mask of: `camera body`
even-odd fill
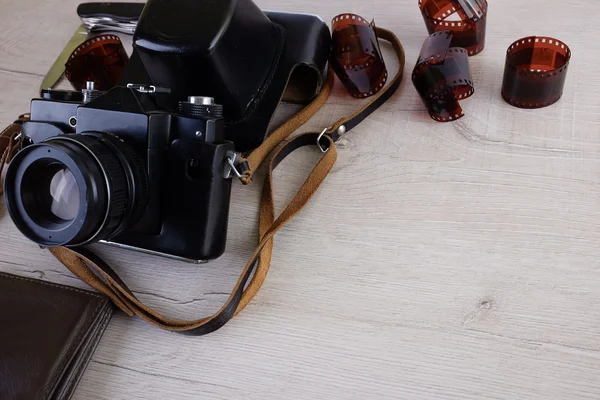
[[[191,97],[181,103],[179,112],[164,111],[157,106],[153,95],[133,88],[117,87],[86,103],[80,101],[76,92],[51,91],[31,102],[31,120],[22,126],[29,145],[18,153],[7,175],[7,206],[16,224],[25,235],[39,244],[48,246],[65,245],[79,246],[100,240],[120,246],[192,261],[202,261],[218,258],[225,250],[232,180],[224,176],[227,157],[234,151],[233,143],[224,140],[224,125],[221,107],[206,97]],[[40,151],[40,147],[49,161],[40,167],[47,170],[57,163],[66,166],[74,176],[81,193],[78,203],[82,210],[92,203],[108,203],[103,207],[92,208],[68,221],[54,215],[30,215],[27,211],[28,194],[21,191],[27,185],[27,169],[40,159]],[[109,215],[83,236],[72,232],[84,230],[86,221],[94,215]],[[45,208],[44,202],[58,202],[41,193],[29,209]],[[101,174],[94,182],[94,171],[86,169],[99,166]],[[99,188],[104,184],[109,201],[103,200]],[[33,183],[43,189],[48,187],[48,182]],[[119,177],[119,168],[124,171],[125,180]],[[125,215],[114,217],[122,209]],[[74,231],[61,236],[60,231]]]

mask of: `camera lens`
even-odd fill
[[[148,183],[141,157],[124,141],[117,136],[109,133],[88,132],[88,133],[58,136],[25,148],[18,153],[9,166],[5,181],[5,202],[12,219],[23,234],[40,245],[49,247],[60,246],[77,246],[113,237],[121,233],[138,220],[146,209],[148,191]]]

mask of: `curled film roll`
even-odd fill
[[[469,97],[475,92],[471,76],[467,51],[462,48],[456,48],[450,47],[453,34],[449,31],[442,31],[431,34],[425,41],[412,75],[412,80],[432,119],[441,122],[455,121],[465,115],[458,101]]]
[[[486,24],[488,4],[486,0],[419,0],[419,6],[429,34],[437,32],[449,30],[453,33],[453,37],[451,46],[464,48],[470,56],[478,54],[484,49],[485,43]]]
[[[78,90],[86,89],[86,81],[94,81],[96,90],[106,91],[115,86],[124,69],[129,59],[125,50],[119,38],[114,35],[101,35],[87,40],[75,49],[69,58],[65,66],[65,75],[75,89]]]
[[[507,103],[520,108],[541,108],[552,104],[558,101],[562,95],[571,56],[571,51],[565,43],[550,37],[530,36],[516,41],[507,49],[507,53],[502,88],[502,96]]]
[[[340,14],[332,20],[332,51],[331,64],[338,77],[352,96],[358,98],[365,98],[376,94],[384,87],[388,76],[376,34],[374,22],[369,23],[360,16],[353,14]]]

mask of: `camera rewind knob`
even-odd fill
[[[223,106],[215,103],[213,98],[202,96],[189,96],[187,101],[179,101],[179,112],[187,116],[199,118],[222,118],[223,114]]]

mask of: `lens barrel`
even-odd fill
[[[141,158],[132,147],[116,135],[98,132],[88,132],[80,134],[61,135],[24,148],[12,160],[5,179],[4,194],[6,207],[17,228],[27,237],[38,244],[45,247],[68,246],[79,246],[102,240],[109,240],[123,232],[140,218],[145,210],[148,199],[148,179]]]

